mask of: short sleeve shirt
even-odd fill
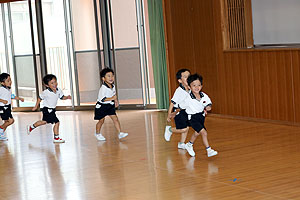
[[[62,99],[64,96],[64,95],[61,89],[57,88],[55,92],[49,88],[48,88],[42,92],[39,97],[42,101],[42,107],[55,108],[57,104],[58,99]]]
[[[185,90],[184,85],[183,87],[180,83],[180,86],[176,89],[174,94],[171,100],[171,101],[174,105],[174,108],[183,108],[179,105],[187,98],[188,95],[189,97],[189,92]]]
[[[103,104],[112,104],[113,106],[114,102],[114,101],[110,100],[112,101],[105,101],[106,98],[110,98],[114,96],[116,94],[115,87],[113,84],[111,89],[105,82],[104,82],[100,88],[99,90],[98,97],[97,101]]]
[[[209,97],[204,92],[200,92],[200,96],[201,98],[200,100],[196,99],[196,98],[192,92],[190,92],[190,95],[185,99],[184,106],[186,109],[186,113],[191,115],[193,114],[200,113],[204,111],[205,107],[212,105],[212,103]],[[205,115],[204,113],[203,115]]]
[[[12,94],[11,89],[3,86],[0,86],[0,99],[8,101],[7,102],[7,104],[2,104],[4,103],[0,102],[0,106],[10,105],[11,103],[11,96]]]

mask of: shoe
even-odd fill
[[[97,134],[95,132],[95,137],[96,137],[98,141],[105,141],[106,139],[101,133]]]
[[[170,130],[171,126],[166,126],[165,131],[164,137],[166,141],[170,141],[170,140],[172,133]]]
[[[65,140],[58,137],[59,138],[54,138],[53,141],[53,143],[65,143]]]
[[[124,138],[128,136],[128,133],[120,132],[118,136],[119,140],[120,139]]]
[[[0,141],[7,141],[8,139],[6,136],[2,135],[0,135]]]
[[[27,134],[30,135],[30,134],[33,129],[30,124],[29,126],[28,124],[27,129]]]
[[[185,143],[178,142],[178,149],[185,149]]]
[[[195,155],[195,153],[193,149],[193,144],[192,144],[189,142],[185,144],[185,148],[188,152],[190,155],[190,156],[194,157]]]
[[[219,153],[211,148],[210,148],[208,149],[207,150],[207,156],[210,157],[214,156],[218,154]]]

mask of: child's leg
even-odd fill
[[[36,128],[39,126],[47,124],[47,122],[42,120],[38,120],[40,121],[36,121],[33,125],[35,129]]]
[[[189,128],[187,128],[186,131],[181,133],[181,138],[180,142],[182,143],[186,143],[185,142],[188,132]]]
[[[108,116],[112,119],[115,126],[119,134],[121,132],[121,128],[120,123],[118,119],[117,115],[110,115]]]
[[[199,133],[195,131],[191,137],[190,142],[193,144],[198,136],[200,135],[200,133],[203,129],[200,131],[199,132]],[[205,129],[204,128],[204,130],[205,130]]]
[[[59,135],[59,128],[60,122],[59,122],[55,123],[55,124],[53,128],[54,135],[57,136]]]
[[[103,118],[99,120],[98,121],[96,125],[96,134],[100,134],[100,131],[103,124],[105,120],[105,118]]]
[[[4,124],[1,126],[3,130],[4,133],[6,129],[6,128],[14,123],[14,119],[12,118],[7,119],[9,120],[4,120]]]
[[[200,133],[202,137],[203,143],[207,149],[209,146],[209,145],[207,137],[207,131],[204,129],[203,128],[200,132]]]

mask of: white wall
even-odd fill
[[[252,0],[253,22],[254,44],[279,44],[296,43],[300,43],[300,22],[299,24],[300,16],[300,0]]]

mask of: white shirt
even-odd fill
[[[200,96],[201,98],[200,100],[196,99],[196,98],[192,92],[190,92],[190,94],[185,100],[183,105],[182,103],[182,107],[186,109],[186,113],[190,115],[203,112],[203,115],[204,117],[205,115],[204,111],[205,107],[206,107],[212,104],[212,103],[209,97],[204,92],[200,92]]]
[[[185,99],[189,96],[189,92],[186,91],[184,87],[180,83],[180,86],[176,89],[172,98],[171,101],[174,105],[174,108],[181,108],[180,104],[184,102]]]
[[[10,105],[11,103],[11,96],[12,94],[11,89],[3,86],[0,86],[0,99],[8,101],[7,102],[7,104],[2,104],[4,103],[0,102],[0,106]]]
[[[57,88],[55,93],[54,91],[53,91],[49,88],[48,88],[42,92],[39,97],[42,101],[42,107],[55,108],[57,104],[57,102],[60,97],[61,100],[64,96],[64,95],[61,89]]]
[[[113,84],[111,89],[105,82],[104,82],[100,88],[99,90],[98,97],[97,101],[103,104],[112,104],[113,106],[114,102],[114,101],[110,100],[112,101],[103,101],[107,98],[110,98],[114,96],[116,94],[115,87]]]

